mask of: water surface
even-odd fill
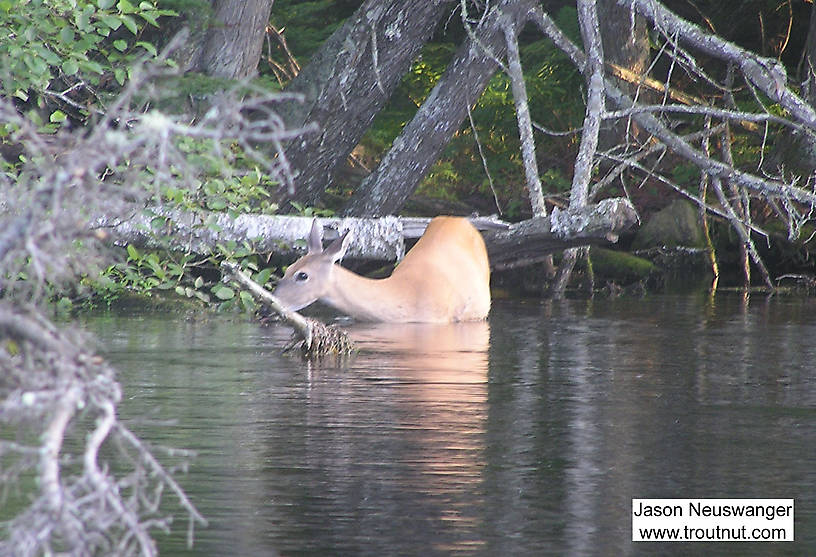
[[[198,450],[199,456],[180,480],[211,526],[197,531],[193,551],[186,550],[186,524],[180,513],[172,535],[159,537],[163,555],[465,555],[633,555],[706,553],[739,555],[804,554],[816,552],[816,306],[813,300],[719,295],[714,300],[701,296],[538,303],[496,302],[487,323],[436,326],[351,326],[361,352],[344,364],[308,364],[279,353],[290,332],[285,328],[220,318],[199,321],[164,315],[105,315],[88,320],[120,374],[126,396],[119,411],[135,431],[153,443]],[[795,498],[796,543],[666,544],[631,543],[632,497]]]

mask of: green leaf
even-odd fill
[[[121,52],[124,52],[127,48],[127,41],[126,41],[122,39],[118,39],[113,41],[113,44],[114,48],[115,48]]]
[[[77,29],[81,32],[87,32],[90,26],[90,13],[86,10],[85,10],[75,15],[75,22]]]
[[[101,74],[103,73],[103,67],[98,63],[93,61],[87,60],[82,60],[77,63],[81,69],[92,73]]]
[[[245,291],[241,291],[239,296],[244,306],[248,309],[253,309],[255,306],[255,302],[253,298],[249,293]]]
[[[181,286],[176,286],[175,289],[175,291],[178,295],[183,296],[185,295],[185,289]]]
[[[227,201],[220,197],[213,197],[208,200],[207,203],[208,208],[215,211],[219,211],[225,209],[227,206]]]
[[[67,115],[60,110],[56,110],[49,115],[49,121],[53,123],[61,123],[67,121]]]
[[[235,294],[231,288],[224,286],[219,286],[212,292],[216,297],[222,300],[228,300],[233,298]]]
[[[203,278],[200,276],[195,279],[194,284],[195,288],[200,288],[203,286],[204,282]]]
[[[121,15],[121,21],[125,26],[132,34],[137,35],[138,31],[138,26],[134,19],[130,16],[126,15]]]
[[[272,268],[266,268],[255,274],[254,279],[257,282],[262,285],[266,284],[270,277],[271,276]]]
[[[50,65],[59,65],[61,61],[60,57],[50,50],[42,46],[37,46],[35,49],[37,53],[43,60]]]
[[[128,244],[126,249],[130,260],[132,260],[137,261],[141,259],[141,256],[138,250],[133,245],[129,244]]]
[[[150,24],[156,27],[158,27],[157,19],[155,15],[151,12],[143,12],[139,14],[142,18]]]
[[[111,15],[105,14],[99,14],[97,17],[102,23],[112,30],[117,30],[121,26],[123,22],[120,16]]]
[[[61,68],[66,75],[71,76],[77,73],[79,68],[76,61],[72,59],[66,59],[62,64]]]
[[[113,6],[115,2],[115,0],[97,0],[97,5],[99,9],[104,10],[109,8]]]
[[[60,30],[59,35],[60,40],[64,43],[73,43],[75,39],[75,33],[70,27],[66,26]]]
[[[152,44],[144,41],[139,41],[135,43],[135,46],[139,46],[143,48],[149,53],[153,56],[157,56],[157,51],[156,47]]]
[[[135,7],[127,0],[120,0],[117,5],[118,10],[123,13],[133,13],[137,11]]]

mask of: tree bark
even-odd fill
[[[531,204],[533,216],[546,216],[547,213],[541,184],[538,171],[534,139],[527,92],[523,74],[517,37],[517,30],[508,22],[504,29],[507,50],[508,72],[511,82],[516,113],[528,192]]]
[[[805,98],[810,105],[816,107],[816,3],[811,8],[811,14],[809,22],[809,27],[803,66],[804,75],[803,78],[803,93]]]
[[[605,63],[624,70],[636,79],[645,76],[649,61],[650,51],[647,25],[645,19],[628,9],[617,4],[615,0],[597,0],[597,10]],[[637,138],[639,127],[630,120],[614,120],[601,128],[599,138],[599,150],[606,150],[625,145],[630,137]],[[617,86],[631,96],[641,98],[646,94],[639,82],[612,77],[607,72],[606,79],[613,79]]]
[[[506,47],[503,25],[509,25],[518,33],[537,3],[529,0],[504,0],[490,10],[471,37],[460,47],[441,78],[419,110],[397,139],[378,167],[360,186],[344,210],[344,214],[353,216],[390,214],[397,212],[441,154],[451,137],[459,128],[467,115],[468,107],[476,101],[498,68],[497,60],[505,55]]]
[[[203,38],[202,43],[190,65],[191,69],[214,76],[232,79],[240,79],[252,76],[256,73],[261,53],[265,31],[268,22],[273,0],[213,0],[213,15]]]
[[[497,270],[513,268],[542,261],[547,255],[567,248],[612,242],[616,242],[619,235],[636,224],[638,217],[633,205],[625,198],[610,198],[593,205],[564,210],[554,209],[550,215],[545,217],[537,217],[515,224],[507,230],[484,232],[491,268]]]
[[[281,193],[280,201],[283,206],[289,200],[312,205],[316,202],[398,85],[422,47],[429,39],[449,4],[449,0],[367,0],[324,44],[310,62],[287,87],[286,91],[302,94],[305,101],[281,106],[281,114],[288,127],[297,127],[313,122],[319,124],[320,132],[293,142],[287,147],[286,154],[295,177],[295,189]]]

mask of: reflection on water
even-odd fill
[[[813,301],[720,296],[715,300],[692,297],[540,304],[496,303],[488,323],[445,325],[353,325],[349,331],[362,350],[344,366],[306,364],[278,354],[289,333],[282,328],[219,320],[198,323],[158,316],[93,318],[89,323],[121,371],[126,397],[121,409],[124,418],[174,419],[173,427],[144,420],[132,426],[153,442],[199,450],[199,456],[182,482],[212,525],[198,532],[192,555],[405,554],[565,555],[686,553],[704,546],[631,544],[631,497],[795,497],[797,542],[783,545],[725,544],[704,547],[719,554],[802,554],[816,545],[816,305]],[[161,543],[164,554],[186,554],[183,524]]]

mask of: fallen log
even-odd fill
[[[255,251],[293,258],[303,254],[313,217],[306,217],[241,214],[233,218],[227,213],[199,212],[159,209],[154,209],[136,214],[125,220],[98,218],[92,227],[105,232],[115,244],[158,249],[173,249],[203,254],[217,253],[219,244],[250,242]],[[511,225],[490,217],[474,217],[469,220],[484,234],[492,267],[497,270],[512,268],[536,263],[548,255],[565,249],[584,245],[614,243],[621,233],[633,227],[639,219],[631,203],[623,198],[613,198],[575,210],[555,210],[548,216],[534,218]],[[387,216],[379,218],[318,218],[324,229],[324,239],[330,241],[346,230],[352,230],[352,241],[345,258],[355,260],[397,261],[404,257],[406,240],[414,240],[421,236],[430,219]]]
[[[514,224],[505,230],[489,231],[484,234],[492,270],[505,270],[524,266],[540,262],[550,254],[569,248],[594,244],[616,243],[621,234],[634,226],[638,221],[638,215],[632,204],[625,198],[613,198],[603,200],[596,204],[574,209],[560,210],[556,207],[550,215],[537,217]]]

